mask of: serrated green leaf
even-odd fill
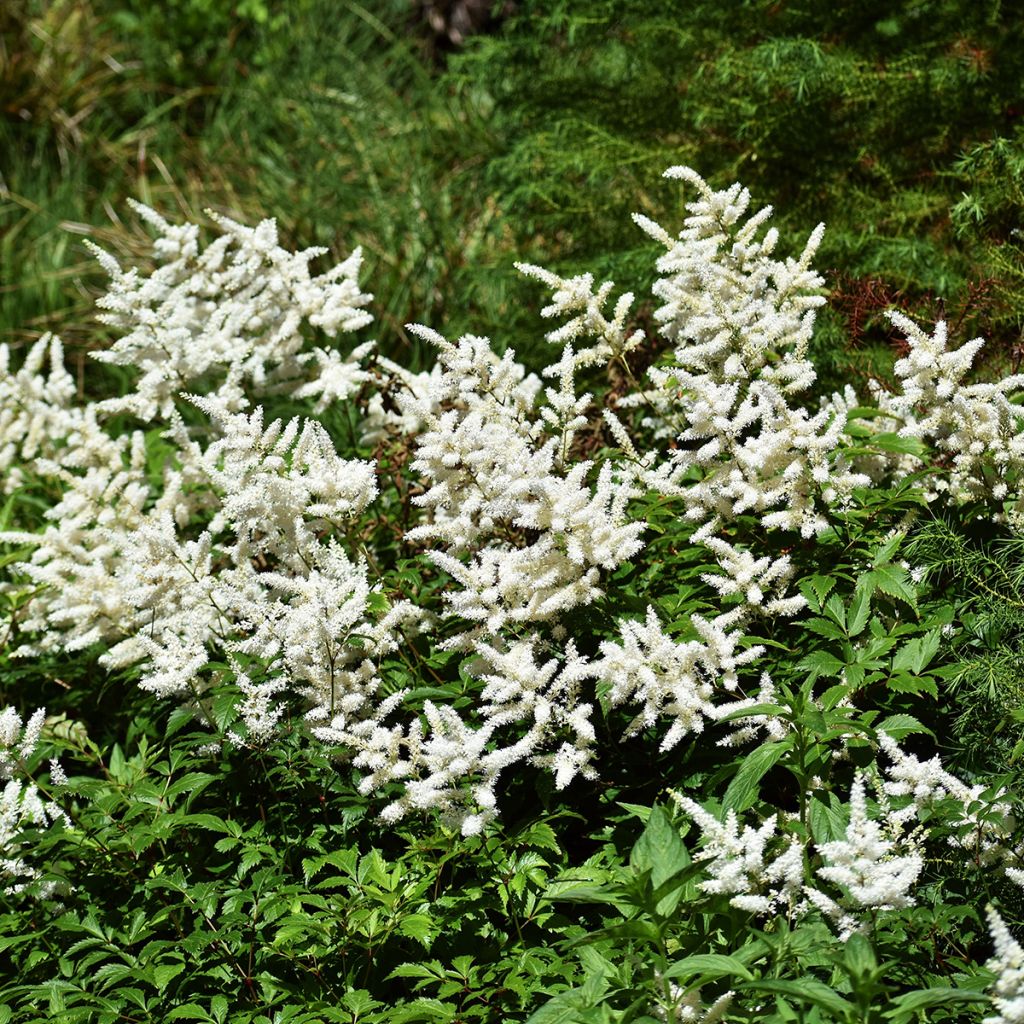
[[[792,748],[792,740],[786,739],[765,744],[748,754],[728,786],[723,801],[724,808],[739,812],[748,808],[757,800],[761,778]]]
[[[692,978],[699,977],[710,980],[722,977],[732,977],[752,980],[752,975],[745,965],[732,956],[721,954],[694,954],[674,963],[663,973],[666,978]]]

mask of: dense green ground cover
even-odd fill
[[[698,831],[670,794],[748,815],[788,814],[788,829],[821,845],[843,835],[855,770],[874,763],[880,727],[917,754],[993,792],[1020,785],[1024,558],[1018,533],[993,523],[986,499],[950,507],[924,500],[930,474],[949,470],[948,451],[924,474],[861,489],[817,538],[765,530],[752,514],[735,517],[729,541],[791,562],[808,607],[799,616],[752,621],[742,648],[762,644],[788,731],[761,745],[719,746],[720,724],[662,752],[663,722],[621,739],[635,714],[594,692],[599,774],[560,791],[541,767],[519,764],[502,778],[499,818],[470,837],[428,813],[388,824],[378,816],[398,787],[367,798],[351,760],[310,741],[295,698],[273,743],[229,745],[215,758],[201,748],[241,727],[238,681],[225,661],[201,700],[185,708],[139,689],[140,667],[103,668],[104,643],[16,659],[26,608],[39,595],[17,567],[32,545],[5,545],[0,705],[49,711],[41,745],[24,767],[68,813],[74,827],[29,832],[31,858],[58,887],[54,898],[1,897],[0,1021],[527,1021],[701,1020],[687,1000],[738,992],[725,1021],[897,1022],[980,1020],[993,1009],[979,994],[993,983],[984,906],[991,901],[1019,936],[1024,907],[1019,887],[981,864],[947,806],[933,810],[914,905],[874,914],[863,934],[848,941],[822,916],[754,916],[699,888]],[[249,222],[276,216],[285,246],[325,245],[338,258],[362,244],[374,323],[358,335],[413,370],[436,357],[405,325],[488,334],[538,372],[558,354],[544,342],[540,288],[511,270],[513,258],[610,276],[639,296],[630,319],[654,336],[654,245],[628,219],[637,210],[678,231],[680,189],[658,177],[667,164],[692,163],[718,188],[740,177],[762,202],[775,203],[786,256],[820,219],[829,226],[816,263],[832,296],[809,348],[820,369],[815,401],[852,377],[889,377],[905,342],[880,314],[895,305],[931,326],[945,311],[959,342],[980,332],[991,339],[980,360],[983,380],[1017,369],[1021,331],[1022,25],[1009,5],[969,3],[835,4],[522,4],[498,32],[432,64],[404,4],[242,3],[183,0],[162,10],[128,0],[13,2],[1,11],[0,334],[18,360],[44,330],[59,331],[82,399],[129,391],[134,373],[85,360],[119,333],[92,318],[105,278],[81,243],[90,237],[129,264],[149,265],[150,236],[124,202],[137,196],[178,222],[209,207]],[[615,635],[616,619],[655,608],[677,641],[722,603],[704,576],[719,569],[670,498],[646,493],[630,509],[647,527],[645,550],[607,574],[605,600],[570,612],[565,624],[587,657]],[[380,460],[381,498],[345,542],[371,558],[385,598],[440,609],[453,581],[401,535],[414,519],[409,439],[359,444],[356,406],[331,407],[319,416],[342,454]],[[422,635],[380,659],[386,686],[472,710],[481,686],[466,660]],[[37,533],[64,486],[26,463],[24,484],[4,495],[2,529]],[[871,418],[852,419],[842,444],[855,457],[921,453],[908,439],[871,433]],[[590,370],[585,385],[610,409],[631,388],[626,361]],[[143,424],[147,475],[155,488],[173,455],[161,424]],[[613,463],[614,439],[599,421],[582,432],[577,451]],[[265,419],[310,414],[310,403],[270,395]],[[59,755],[72,786],[52,787],[44,763]],[[634,362],[671,361],[663,342],[640,349]],[[122,413],[108,429],[123,435],[140,424]],[[1009,829],[999,812],[980,799],[976,812]],[[180,401],[177,410],[197,432],[203,420]],[[637,413],[628,427],[655,448]]]

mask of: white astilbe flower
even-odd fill
[[[388,609],[372,592],[365,564],[350,561],[336,540],[322,540],[324,532],[340,530],[376,496],[375,470],[369,462],[340,458],[326,430],[316,421],[263,422],[262,408],[248,414],[229,411],[222,397],[193,398],[193,403],[210,417],[213,439],[200,427],[194,437],[177,418],[167,436],[178,443],[179,468],[166,470],[164,492],[150,509],[144,477],[145,449],[134,444],[129,465],[119,472],[91,467],[82,475],[59,469],[68,490],[49,516],[55,523],[40,535],[6,535],[36,546],[30,561],[19,570],[42,588],[28,605],[25,622],[43,635],[36,649],[76,649],[98,641],[108,644],[99,661],[109,668],[141,665],[140,686],[160,697],[177,697],[198,708],[203,692],[226,675],[215,665],[242,653],[261,660],[261,667],[241,669],[235,661],[234,680],[243,698],[238,708],[249,743],[267,742],[289,695],[302,697],[315,721],[324,721],[340,703],[352,712],[364,706],[378,688],[376,662],[396,645],[405,625],[418,629],[423,615],[403,602]],[[184,531],[199,512],[206,528],[191,540]]]
[[[791,724],[777,715],[764,713],[753,716],[740,716],[736,714],[746,708],[764,705],[772,705],[776,703],[776,692],[774,684],[767,673],[762,673],[758,691],[751,697],[745,697],[718,706],[715,711],[715,717],[723,718],[729,716],[728,725],[732,730],[729,734],[719,740],[717,745],[725,747],[736,746],[760,737],[763,743],[783,739],[792,728]]]
[[[0,796],[0,886],[6,896],[30,890],[36,895],[44,898],[53,894],[54,885],[33,885],[43,874],[39,868],[31,864],[26,843],[20,835],[27,828],[45,829],[57,821],[70,828],[70,822],[63,810],[53,802],[45,799],[27,775],[27,761],[37,746],[45,720],[45,709],[38,709],[24,722],[14,707],[7,707],[0,714],[0,779],[7,782]],[[67,781],[58,763],[51,760],[51,778],[55,786]],[[18,779],[16,775],[26,775],[26,779]]]
[[[467,835],[475,834],[497,813],[495,788],[503,771],[525,760],[553,771],[557,788],[566,787],[577,774],[595,777],[590,764],[594,734],[590,719],[592,704],[580,701],[582,682],[593,677],[593,669],[569,643],[563,660],[536,661],[535,642],[527,639],[500,651],[486,642],[477,644],[478,661],[473,670],[483,683],[479,728],[466,721],[454,707],[424,702],[423,715],[407,724],[387,724],[387,718],[401,705],[402,693],[381,702],[373,718],[352,722],[340,714],[320,734],[357,750],[354,763],[366,772],[359,789],[367,795],[389,782],[402,782],[404,792],[381,812],[385,820],[397,820],[411,811],[436,810]]]
[[[1014,828],[1011,804],[1004,793],[993,799],[985,799],[986,786],[979,784],[970,786],[944,769],[937,755],[926,762],[902,750],[898,743],[882,731],[879,735],[879,743],[889,760],[882,789],[886,796],[897,798],[910,797],[908,805],[892,814],[898,820],[908,820],[943,801],[955,809],[949,824],[954,833],[948,837],[949,843],[969,855],[978,865],[987,866],[1005,861],[1013,852],[1005,845]]]
[[[700,828],[702,845],[697,857],[705,862],[709,877],[698,884],[704,892],[729,896],[730,905],[755,914],[766,914],[776,909],[791,908],[804,883],[803,846],[796,837],[786,841],[776,835],[777,817],[770,816],[757,829],[748,825],[741,828],[736,811],[728,811],[723,823],[691,799],[674,792],[674,800]],[[766,849],[774,846],[774,856],[766,858]]]
[[[978,337],[948,352],[948,327],[942,320],[930,336],[904,314],[889,312],[889,318],[906,336],[909,352],[893,366],[902,388],[900,393],[885,398],[884,409],[898,423],[902,436],[918,438],[934,446],[949,463],[948,476],[943,474],[942,487],[955,502],[979,498],[1005,499],[1015,497],[1024,461],[1024,408],[1010,400],[1024,389],[1024,375],[1014,375],[993,383],[963,383],[984,341]]]
[[[743,634],[737,627],[744,610],[739,608],[708,621],[695,615],[690,618],[698,637],[680,643],[665,634],[654,608],[649,608],[645,621],[621,620],[619,642],[603,641],[600,648],[601,658],[594,666],[601,679],[610,684],[608,699],[613,706],[630,703],[642,704],[643,709],[627,730],[626,736],[650,727],[661,717],[667,717],[671,724],[661,744],[662,751],[670,749],[686,736],[704,731],[704,719],[713,719],[717,716],[712,700],[716,689],[734,690],[738,684],[737,670],[758,658],[764,649],[756,645],[741,651],[738,646]]]
[[[786,555],[773,559],[770,555],[757,558],[749,551],[738,549],[721,538],[709,537],[704,543],[715,555],[725,574],[702,574],[702,580],[717,591],[721,596],[740,595],[750,610],[766,614],[786,617],[794,615],[806,605],[806,599],[800,595],[782,597],[794,571],[790,558]]]
[[[785,833],[785,816],[774,815],[752,825],[744,825],[731,809],[722,821],[693,800],[674,792],[673,799],[701,829],[701,844],[695,858],[706,862],[707,878],[698,884],[703,892],[729,897],[729,904],[759,915],[783,910],[799,918],[816,909],[834,925],[842,938],[863,930],[878,912],[910,907],[914,902],[912,891],[924,866],[923,848],[925,840],[944,823],[931,821],[927,827],[915,821],[908,830],[908,816],[889,808],[884,790],[879,786],[880,800],[876,814],[868,809],[865,773],[858,771],[851,788],[846,829],[841,838],[817,842]]]
[[[181,448],[192,455],[192,463],[223,494],[220,510],[209,526],[214,534],[229,526],[238,535],[239,543],[286,557],[296,548],[295,526],[300,519],[308,525],[344,520],[362,511],[378,494],[373,463],[339,457],[325,428],[314,420],[275,421],[265,428],[261,406],[250,415],[225,412],[215,400],[193,396],[190,401],[209,415],[221,435],[204,450],[189,441],[179,420],[175,429]]]
[[[150,208],[133,202],[134,209],[160,233],[155,249],[160,265],[148,276],[121,268],[113,257],[95,250],[111,280],[107,294],[99,300],[105,322],[125,332],[108,350],[95,354],[100,361],[132,367],[141,374],[132,393],[100,404],[105,411],[128,411],[144,420],[170,416],[177,395],[201,380],[209,383],[203,390],[210,395],[231,377],[258,393],[301,390],[304,395],[321,395],[321,404],[351,395],[365,379],[354,365],[355,352],[346,360],[320,349],[304,354],[303,323],[331,337],[360,329],[373,319],[363,308],[371,298],[357,287],[362,253],[357,249],[346,261],[317,276],[310,273],[309,263],[327,250],[314,248],[294,253],[281,248],[273,219],[251,228],[211,213],[222,234],[206,248],[200,250],[197,225],[172,226]]]
[[[750,202],[750,193],[738,184],[717,193],[691,168],[674,167],[665,172],[665,177],[684,180],[696,189],[700,198],[687,204],[688,215],[677,240],[647,218],[634,214],[637,224],[668,250],[657,262],[662,278],[655,286],[655,295],[666,303],[654,315],[670,340],[682,342],[680,365],[704,374],[712,372],[721,380],[741,379],[745,370],[791,393],[805,390],[814,380],[813,368],[805,356],[814,326],[814,310],[825,302],[818,292],[824,281],[810,266],[825,229],[821,224],[812,233],[799,260],[772,259],[778,233],[772,228],[759,238],[760,229],[773,213],[769,206],[743,221]]]
[[[996,954],[986,965],[997,977],[990,996],[998,1015],[984,1018],[984,1024],[1024,1024],[1024,950],[1013,937],[1002,918],[994,908],[990,906],[986,909],[989,928]]]
[[[115,575],[123,554],[132,548],[131,534],[141,525],[150,491],[145,479],[145,451],[140,434],[120,438],[116,444],[100,432],[82,435],[83,447],[78,453],[80,463],[87,466],[83,473],[39,459],[37,467],[66,488],[58,503],[45,513],[49,524],[41,534],[10,532],[0,534],[2,542],[33,546],[28,561],[17,564],[17,571],[39,588],[27,606],[21,624],[23,633],[36,635],[16,650],[18,656],[35,655],[42,651],[77,650],[117,637],[123,629],[131,629],[137,617]],[[89,442],[96,440],[93,459]]]
[[[6,344],[0,345],[0,482],[3,493],[10,494],[20,486],[24,479],[23,467],[37,458],[59,459],[70,435],[80,428],[84,412],[72,404],[76,393],[75,383],[64,366],[62,344],[57,337],[47,334],[34,343],[18,371],[11,372],[11,352]]]
[[[20,771],[37,746],[45,721],[45,709],[37,709],[25,722],[13,706],[7,706],[0,715],[0,779],[10,780]]]
[[[820,844],[818,850],[826,864],[816,870],[817,877],[841,889],[843,895],[834,899],[816,888],[808,887],[805,891],[808,899],[836,924],[842,938],[862,928],[864,911],[889,910],[911,906],[914,902],[910,892],[924,866],[924,860],[917,843],[902,836],[899,823],[890,818],[872,819],[868,811],[864,775],[858,771],[851,790],[848,825],[843,839]]]
[[[758,514],[767,527],[799,530],[805,537],[820,533],[829,525],[822,510],[845,503],[854,487],[868,483],[837,451],[846,422],[843,406],[827,402],[817,413],[788,404],[790,397],[810,387],[816,375],[806,355],[823,281],[810,265],[824,229],[815,229],[799,259],[775,260],[776,231],[759,232],[772,210],[768,207],[744,220],[751,196],[738,185],[716,193],[692,169],[675,167],[665,174],[695,186],[700,198],[686,205],[689,213],[677,240],[645,216],[635,215],[638,225],[668,249],[657,263],[662,276],[653,290],[665,303],[655,314],[665,336],[675,347],[671,364],[650,369],[654,404],[673,422],[681,445],[647,475],[649,486],[684,500],[687,517],[702,527],[697,539],[714,534],[721,523],[743,512]]]
[[[330,725],[325,732],[321,723],[331,723],[339,713],[351,718],[373,712],[371,701],[379,690],[378,661],[397,647],[404,627],[418,628],[423,613],[407,602],[396,603],[383,618],[377,619],[370,610],[372,591],[365,564],[352,562],[338,544],[332,541],[325,546],[307,546],[312,564],[307,574],[272,572],[257,574],[258,589],[229,596],[232,613],[245,623],[250,634],[232,645],[234,650],[259,657],[273,665],[281,665],[290,686],[304,697],[310,708],[306,718],[315,725],[313,734],[331,743]]]
[[[441,390],[444,368],[437,363],[428,371],[415,374],[380,355],[375,362],[385,376],[380,386],[373,390],[361,408],[362,414],[360,444],[372,447],[393,436],[404,440],[418,435],[440,411],[438,396]],[[400,406],[394,394],[399,393],[404,397]]]
[[[374,348],[374,342],[366,342],[356,347],[344,357],[336,350],[314,349],[311,354],[317,371],[313,379],[297,387],[292,393],[293,398],[299,400],[315,397],[316,401],[313,407],[313,414],[322,415],[331,405],[343,403],[359,392],[363,385],[372,379],[370,373],[362,366],[362,361]]]
[[[718,1024],[724,1020],[733,1000],[734,993],[729,991],[720,996],[708,1008],[702,1004],[700,988],[688,990],[670,980],[668,984],[668,998],[658,1000],[652,1009],[655,1018],[668,1024]],[[654,978],[659,986],[664,986],[664,979],[657,971]]]
[[[595,292],[593,276],[589,273],[567,279],[538,266],[516,262],[515,267],[525,275],[536,279],[552,289],[552,302],[541,310],[541,316],[547,318],[568,318],[564,325],[546,334],[547,340],[554,344],[572,343],[582,338],[593,338],[597,343],[590,348],[570,349],[575,366],[604,364],[635,349],[645,339],[643,330],[627,331],[626,320],[635,298],[631,292],[623,293],[615,304],[610,319],[603,312],[614,286],[613,282],[603,282]]]
[[[34,891],[43,898],[52,895],[55,887],[51,885],[33,886],[43,873],[29,862],[25,843],[20,835],[27,828],[47,829],[53,823],[71,824],[64,813],[56,804],[44,799],[35,786],[16,779],[7,782],[0,796],[0,885],[5,895],[13,895],[27,891]]]
[[[630,474],[621,475],[607,462],[590,484],[591,462],[567,466],[568,450],[587,403],[574,395],[572,358],[562,360],[560,389],[548,389],[549,405],[535,418],[536,384],[527,380],[509,353],[499,359],[483,339],[464,337],[455,346],[432,332],[415,329],[438,346],[443,371],[432,399],[437,406],[450,405],[439,414],[427,413],[427,428],[418,436],[412,468],[427,478],[427,491],[414,500],[430,512],[430,520],[407,533],[410,540],[441,542],[443,549],[430,551],[430,558],[462,588],[446,595],[453,616],[473,624],[450,642],[468,649],[479,636],[496,633],[507,625],[552,622],[569,609],[590,603],[602,594],[599,573],[613,569],[639,550],[644,524],[630,519],[625,508],[636,493]],[[398,399],[408,408],[413,401]]]

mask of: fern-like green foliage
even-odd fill
[[[716,181],[743,180],[760,199],[778,205],[785,225],[828,224],[822,265],[844,267],[853,286],[881,278],[927,317],[930,295],[944,298],[957,310],[966,303],[968,327],[1007,339],[1017,322],[993,301],[992,290],[967,285],[996,278],[1000,295],[1020,271],[1019,255],[993,245],[994,235],[1020,225],[1020,144],[1013,125],[1021,113],[1019,84],[1024,74],[1024,24],[1008,4],[962,0],[823,2],[598,0],[584,5],[525,1],[503,35],[476,39],[451,71],[451,81],[491,97],[497,148],[487,170],[488,187],[527,236],[540,235],[574,267],[584,260],[595,270],[622,278],[643,264],[641,239],[629,229],[628,212],[662,210],[672,198],[651,186],[661,167],[686,162]],[[826,350],[842,342],[847,326],[840,317],[822,336]],[[880,319],[870,319],[868,342],[888,341]]]
[[[1024,538],[1019,536],[973,537],[960,525],[939,517],[925,523],[908,547],[908,557],[929,574],[932,587],[950,597],[960,628],[946,674],[946,685],[958,711],[953,734],[966,762],[977,770],[1002,771],[1017,763],[1024,750],[1020,737],[1020,724],[1024,719],[1024,666],[1019,655],[1024,638]]]

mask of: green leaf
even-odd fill
[[[237,837],[241,835],[243,829],[237,823],[226,821],[210,813],[195,813],[177,817],[178,826],[193,825],[207,830]]]
[[[917,694],[922,692],[927,693],[935,699],[938,700],[938,689],[935,680],[929,676],[920,676],[907,673],[899,673],[889,677],[887,681],[887,688],[893,692],[902,693]]]
[[[753,976],[746,966],[733,956],[721,954],[695,954],[675,962],[663,973],[666,978],[686,978],[701,977],[709,980],[721,977],[734,977],[752,980]]]
[[[792,748],[792,739],[786,739],[765,744],[753,751],[745,757],[738,771],[729,784],[723,799],[723,807],[739,812],[748,808],[757,800],[761,778]]]
[[[162,993],[167,987],[169,983],[185,969],[185,965],[181,963],[174,963],[156,966],[153,971],[154,981],[157,991]]]
[[[871,608],[871,593],[865,588],[856,588],[850,604],[847,620],[849,637],[856,637],[862,632],[867,623]]]
[[[988,998],[984,993],[944,988],[914,990],[897,997],[894,1001],[894,1005],[884,1013],[884,1017],[897,1021],[909,1021],[922,1010],[929,1007],[955,1003],[988,1002]]]
[[[795,980],[776,980],[766,979],[737,986],[737,990],[763,991],[770,992],[789,997],[799,1002],[808,1003],[838,1015],[844,1019],[853,1019],[856,1007],[831,988],[811,976]]]
[[[817,574],[807,579],[802,580],[799,586],[800,591],[807,601],[812,611],[816,612],[820,611],[822,605],[835,585],[835,578],[827,575]]]
[[[656,888],[673,875],[690,864],[690,856],[677,830],[663,806],[657,805],[651,808],[651,813],[644,831],[634,846],[630,856],[630,866],[639,873],[650,869],[652,886]]]
[[[419,941],[425,946],[429,945],[432,934],[435,930],[432,918],[425,914],[413,913],[402,918],[398,926],[398,930],[401,934]]]
[[[560,993],[542,1005],[527,1019],[526,1024],[578,1024],[582,998],[582,994],[579,988]]]
[[[875,953],[870,943],[863,935],[855,933],[847,941],[843,950],[843,962],[851,975],[855,977],[869,976],[877,970],[878,965]]]
[[[829,652],[819,650],[811,652],[800,661],[798,667],[801,671],[809,675],[813,680],[820,677],[831,678],[836,678],[840,676],[845,666],[843,662]]]
[[[169,1010],[166,1015],[166,1019],[171,1020],[190,1020],[209,1021],[213,1019],[204,1007],[202,1007],[195,1003],[187,1003]]]
[[[828,639],[844,640],[847,636],[845,628],[839,626],[835,622],[825,618],[813,618],[800,623],[804,628]]]
[[[409,978],[428,979],[437,981],[447,977],[444,968],[438,961],[432,961],[427,964],[417,963],[405,963],[398,966],[388,975],[388,979],[395,978]]]
[[[934,735],[931,730],[926,727],[916,718],[908,714],[892,714],[876,725],[877,731],[886,733],[894,739],[899,740],[913,733],[924,733],[930,736]]]
[[[189,792],[194,797],[216,779],[214,775],[204,772],[192,772],[186,774],[173,782],[167,789],[165,794],[169,800],[182,793]]]
[[[901,567],[891,564],[884,564],[876,567],[864,574],[858,581],[857,588],[869,588],[873,592],[877,590],[892,598],[902,601],[916,612],[917,608],[917,592],[910,582],[906,571]]]
[[[906,454],[921,457],[925,456],[928,450],[926,445],[919,438],[904,437],[896,433],[880,433],[873,436],[872,441],[873,446],[879,451],[896,454]]]
[[[223,994],[214,995],[211,1001],[211,1008],[213,1017],[221,1024],[227,1019],[228,1009],[228,1000]]]

